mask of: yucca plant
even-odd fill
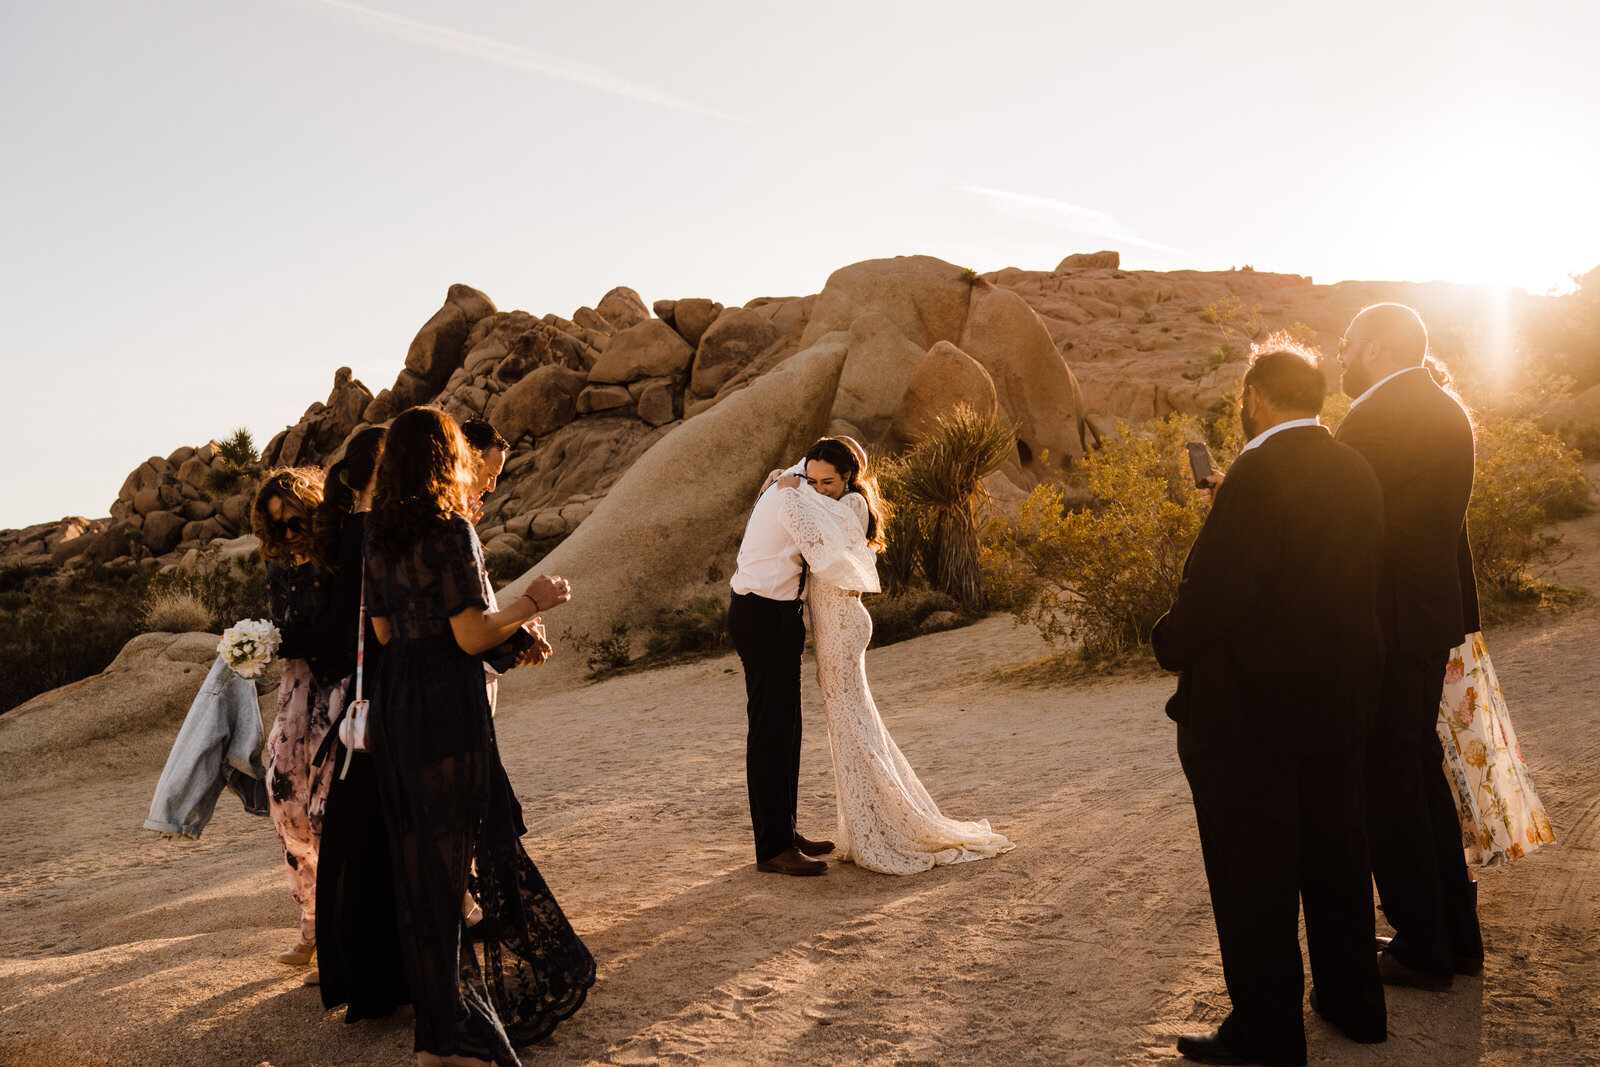
[[[214,501],[221,501],[239,492],[249,490],[252,479],[259,471],[260,457],[253,440],[253,436],[247,428],[239,427],[218,444],[217,452],[223,461],[222,465],[210,468],[205,475],[205,492]]]
[[[982,603],[982,573],[979,560],[979,508],[988,499],[981,480],[1002,467],[1015,448],[1015,427],[964,405],[937,420],[930,432],[896,463],[892,480],[901,502],[902,522],[914,522],[919,529],[918,556],[931,587],[950,596],[968,610],[976,610]]]

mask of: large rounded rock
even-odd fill
[[[588,376],[590,382],[598,384],[622,384],[642,378],[662,377],[680,374],[689,368],[694,352],[679,334],[660,320],[649,319],[620,332],[590,370]]]
[[[1016,293],[984,285],[974,287],[968,315],[958,347],[984,367],[993,382],[1003,416],[1018,426],[1019,450],[1006,472],[1016,480],[1033,484],[1033,464],[1047,453],[1053,465],[1065,466],[1083,457],[1087,433],[1083,397],[1076,379],[1059,352],[1041,318]]]
[[[678,424],[631,466],[582,525],[536,566],[506,587],[501,602],[521,593],[536,574],[561,574],[573,583],[573,601],[545,615],[559,653],[544,670],[572,673],[583,670],[582,657],[573,651],[570,640],[581,635],[607,636],[615,622],[637,623],[706,591],[725,597],[746,515],[768,470],[792,463],[823,431],[845,356],[844,345],[825,344],[801,353],[703,414]],[[697,489],[690,493],[682,492],[684,471],[694,471]]]
[[[856,317],[847,336],[849,350],[832,413],[833,419],[846,421],[858,428],[869,442],[876,443],[887,430],[912,378],[925,358],[924,351],[911,341],[886,316],[870,311]]]
[[[965,325],[972,285],[963,269],[931,256],[912,256],[866,261],[833,272],[817,299],[799,343],[804,349],[828,333],[849,330],[858,316],[871,311],[882,315],[891,321],[903,335],[924,351],[940,340],[957,341]]]
[[[470,326],[489,316],[496,314],[496,309],[493,302],[487,295],[472,287],[458,282],[450,286],[447,292],[446,302],[459,308]]]
[[[469,327],[467,316],[459,306],[447,302],[424,325],[412,341],[405,360],[406,369],[421,378],[432,391],[437,391],[460,364]]]
[[[1101,251],[1093,253],[1079,253],[1066,256],[1057,266],[1057,271],[1081,268],[1116,269],[1120,267],[1120,254],[1115,251]]]
[[[176,547],[182,539],[184,529],[189,521],[180,514],[169,511],[154,511],[145,515],[143,526],[144,545],[154,555],[162,555]]]
[[[564,426],[576,416],[576,396],[585,388],[587,381],[584,374],[553,364],[535,368],[489,404],[487,418],[507,441],[514,443],[526,434],[540,437]]]
[[[893,417],[889,435],[896,446],[908,445],[922,438],[941,417],[964,405],[982,413],[992,415],[997,411],[997,396],[994,384],[988,372],[974,359],[949,342],[938,342],[926,355],[918,366]]]
[[[694,359],[690,386],[698,396],[712,396],[735,374],[783,336],[783,332],[766,317],[753,310],[741,307],[724,310],[701,337]]]
[[[638,293],[630,288],[621,285],[608,292],[597,305],[595,311],[617,329],[626,329],[647,320],[651,317],[649,310]]]
[[[702,298],[687,298],[675,301],[673,308],[673,326],[690,346],[698,346],[705,332],[723,311],[723,304]]]

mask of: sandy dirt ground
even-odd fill
[[[1164,675],[1137,672],[1054,688],[1015,688],[986,680],[991,670],[1045,653],[1033,631],[997,620],[871,652],[868,671],[891,730],[947,814],[989,818],[1020,847],[997,859],[895,879],[836,864],[820,879],[759,875],[752,864],[743,776],[743,687],[736,659],[724,657],[585,686],[524,670],[505,685],[498,731],[530,824],[527,846],[599,962],[599,979],[584,1010],[524,1056],[526,1063],[1144,1063],[1173,1060],[1176,1034],[1214,1027],[1227,1007],[1189,798],[1161,706],[1172,685]],[[172,731],[90,746],[68,771],[0,782],[0,1063],[11,1064],[398,1064],[410,1061],[411,1012],[350,1027],[272,955],[292,943],[295,914],[269,825],[226,796],[200,842],[169,842],[140,828]],[[1489,631],[1489,645],[1560,844],[1481,880],[1481,908],[1490,950],[1484,977],[1460,979],[1450,994],[1390,991],[1390,1041],[1357,1047],[1307,1010],[1311,1062],[1333,1064],[1600,1063],[1600,702],[1600,596],[1576,609]],[[822,837],[834,827],[834,789],[819,695],[808,678],[800,829]],[[1575,555],[1553,577],[1600,595],[1600,515],[1566,525]]]

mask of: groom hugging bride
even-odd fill
[[[791,875],[818,875],[828,867],[819,857],[832,853],[863,868],[887,874],[910,874],[943,865],[990,857],[1015,847],[985,821],[963,822],[944,817],[887,731],[870,694],[864,660],[873,626],[860,594],[877,592],[876,553],[882,530],[883,506],[868,475],[866,451],[853,439],[824,437],[793,468],[770,475],[749,518],[739,552],[728,619],[730,636],[744,668],[749,726],[746,763],[758,871]],[[801,734],[801,659],[805,640],[804,605],[810,604],[818,677],[823,696],[837,789],[837,841],[812,840],[798,834],[796,820]]]

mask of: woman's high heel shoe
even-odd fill
[[[304,966],[310,962],[316,951],[315,945],[303,942],[297,942],[294,947],[277,955],[277,960],[281,963],[292,966]]]

